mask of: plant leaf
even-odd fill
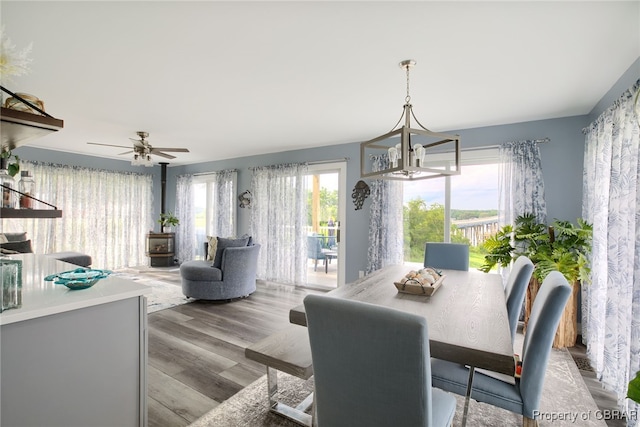
[[[627,397],[638,403],[640,403],[640,372],[639,370],[636,374],[635,378],[629,382]]]

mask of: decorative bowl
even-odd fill
[[[86,289],[91,287],[101,279],[108,277],[112,272],[108,270],[78,268],[78,269],[55,274],[45,277],[44,281],[55,281],[54,284],[61,284],[67,286],[69,289],[74,290]]]

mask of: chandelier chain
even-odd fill
[[[405,99],[405,103],[409,104],[411,99],[410,92],[410,82],[409,71],[410,67],[408,66],[405,67],[406,71],[406,91],[407,93]]]

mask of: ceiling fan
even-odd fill
[[[148,138],[149,132],[139,131],[135,133],[141,138],[137,139],[130,138],[133,142],[133,146],[131,150],[118,154],[122,155],[134,153],[134,159],[131,164],[138,165],[152,166],[151,155],[162,157],[168,159],[172,159],[176,158],[175,156],[167,153],[168,152],[189,152],[189,150],[185,148],[181,148],[153,147],[146,138]],[[107,144],[88,142],[88,144],[124,148],[131,148],[127,146]]]

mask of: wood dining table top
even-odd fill
[[[437,358],[510,375],[514,375],[515,363],[501,275],[472,270],[468,271],[443,270],[445,277],[442,284],[432,296],[415,295],[398,292],[393,283],[401,280],[413,267],[402,265],[392,265],[379,270],[352,283],[340,287],[326,294],[331,297],[351,299],[388,307],[423,316],[427,319],[431,356]],[[306,317],[303,304],[290,310],[290,323],[306,326]]]

